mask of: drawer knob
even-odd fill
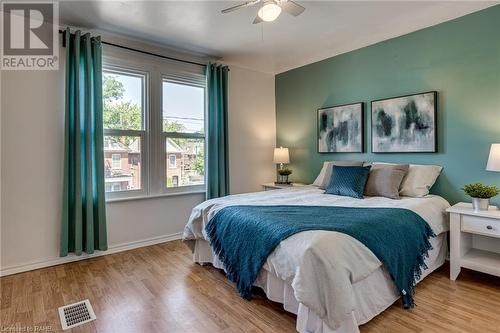
[[[486,228],[489,230],[492,230],[494,228],[490,225],[489,224]]]

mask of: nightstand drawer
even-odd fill
[[[471,232],[469,233],[479,234],[496,237],[500,238],[500,223],[498,220],[487,218],[482,217],[472,216],[463,215],[462,217],[461,230],[465,232]]]

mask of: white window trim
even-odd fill
[[[135,190],[105,193],[107,202],[114,202],[138,199],[154,198],[175,195],[194,194],[206,192],[206,171],[204,185],[183,186],[172,188],[166,188],[166,171],[167,167],[165,145],[166,136],[163,130],[162,93],[162,84],[165,79],[178,83],[194,85],[204,88],[206,92],[206,80],[203,66],[181,63],[121,49],[105,46],[103,50],[103,70],[121,70],[130,73],[146,74],[144,93],[144,118],[143,130],[140,134],[141,142],[141,190]],[[205,133],[207,121],[206,93],[205,94]],[[205,137],[205,161],[206,159],[206,134]]]

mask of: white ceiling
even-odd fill
[[[312,1],[296,0],[307,9],[301,16],[293,17],[283,12],[275,22],[252,25],[258,6],[248,7],[229,14],[221,14],[220,10],[244,1],[68,1],[60,3],[61,12],[60,19],[62,23],[128,36],[158,45],[219,57],[226,63],[274,74],[327,58],[446,21],[493,5],[499,2],[475,1],[450,1],[446,2],[430,1]]]

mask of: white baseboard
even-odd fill
[[[0,276],[5,276],[42,268],[88,259],[120,252],[133,249],[157,244],[171,241],[181,239],[182,233],[173,234],[125,243],[113,245],[109,247],[107,251],[97,251],[93,254],[83,254],[79,256],[71,254],[65,257],[59,257],[47,260],[33,262],[25,264],[2,267],[0,270]]]

